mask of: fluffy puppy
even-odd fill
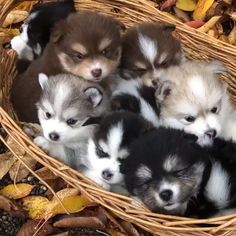
[[[91,81],[98,82],[102,80],[112,73],[119,63],[121,51],[120,26],[118,21],[110,17],[93,12],[85,11],[80,11],[82,12],[72,14],[68,17],[57,24],[51,34],[50,42],[47,45],[41,57],[31,63],[27,71],[15,79],[13,82],[11,93],[11,100],[19,119],[26,122],[37,122],[37,117],[34,105],[38,100],[40,96],[41,90],[37,80],[38,73],[44,73],[49,76],[61,73],[70,73]]]
[[[140,115],[148,121],[150,122],[156,127],[160,126],[159,115],[159,108],[156,103],[155,98],[155,89],[151,87],[146,86],[142,81],[133,79],[129,80],[125,80],[120,78],[117,83],[117,84],[113,89],[111,103],[111,109],[115,111],[120,110],[126,110]]]
[[[160,83],[155,95],[157,103],[160,107],[160,115],[161,123],[165,126],[183,130],[188,133],[198,136],[198,143],[203,146],[212,144],[213,139],[222,134],[222,125],[225,119],[230,112],[231,106],[229,102],[229,97],[227,91],[227,84],[218,78],[218,73],[226,72],[224,66],[218,62],[205,63],[190,61],[188,61],[179,66],[170,68],[162,77],[163,82]]]
[[[95,126],[91,124],[93,118],[101,116],[109,108],[107,95],[103,88],[96,83],[81,80],[74,76],[65,74],[60,74],[49,78],[44,74],[39,74],[39,82],[42,89],[42,93],[40,99],[37,104],[38,116],[43,132],[43,136],[37,137],[34,141],[37,145],[48,151],[50,155],[55,157],[75,168],[79,167],[79,156],[86,152],[86,144],[88,139],[92,134]]]
[[[163,25],[156,23],[143,23],[129,29],[125,35],[123,41],[123,46],[121,64],[120,68],[123,75],[127,78],[138,78],[142,80],[145,84],[149,86],[156,85],[156,81],[167,68],[174,65],[179,65],[182,60],[182,55],[180,42],[172,36],[172,33],[175,28],[173,25]]]
[[[200,146],[195,143],[191,136],[184,133],[183,131],[160,127],[158,129],[143,135],[131,144],[129,155],[123,163],[122,162],[121,171],[125,177],[125,183],[127,188],[130,193],[139,199],[152,211],[161,213],[183,215],[187,208],[188,203],[192,197],[198,194],[204,171],[205,163],[207,159],[206,154]]]
[[[27,19],[20,29],[21,34],[14,37],[11,41],[11,48],[16,51],[21,64],[25,60],[29,62],[41,55],[46,45],[49,41],[51,31],[54,26],[58,21],[67,17],[71,13],[76,11],[73,0],[66,0],[59,2],[52,2],[44,4],[40,4],[33,8],[30,13]]]
[[[86,167],[84,174],[89,177],[103,187],[109,190],[117,191],[113,189],[118,185],[122,185],[123,181],[123,176],[120,171],[120,166],[122,162],[129,154],[129,146],[133,141],[152,127],[151,125],[139,116],[129,112],[115,112],[110,114],[103,118],[99,126],[97,127],[93,136],[88,143],[88,149],[86,158],[83,162]]]

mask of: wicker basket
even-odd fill
[[[105,191],[84,176],[45,154],[42,150],[35,146],[19,127],[13,119],[14,115],[9,99],[9,92],[12,81],[16,77],[15,65],[15,53],[10,50],[7,51],[0,47],[0,82],[1,84],[0,97],[1,106],[0,111],[0,119],[1,125],[6,132],[25,152],[20,155],[13,146],[7,144],[3,137],[0,136],[1,141],[6,144],[10,151],[25,165],[22,160],[22,156],[26,153],[30,155],[43,165],[48,167],[54,173],[62,178],[69,184],[74,187],[79,189],[92,200],[100,204],[112,212],[120,218],[131,222],[150,232],[154,233],[161,236],[167,235],[172,236],[208,236],[213,235],[232,236],[236,235],[236,219],[235,215],[231,215],[217,218],[207,219],[193,219],[152,213],[136,203],[130,198]],[[80,9],[92,9],[116,17],[128,27],[138,22],[147,21],[156,21],[174,23],[177,27],[176,36],[181,39],[185,52],[189,58],[198,59],[205,59],[212,58],[220,60],[225,63],[229,71],[228,75],[223,78],[230,86],[230,91],[232,95],[232,100],[236,103],[236,47],[227,44],[210,37],[207,34],[201,33],[184,25],[165,15],[155,8],[155,3],[149,0],[75,0],[76,7]],[[20,2],[16,0],[1,0],[5,3],[0,3],[0,26],[8,12]],[[32,5],[38,1],[32,1]],[[36,174],[31,170],[32,174]]]

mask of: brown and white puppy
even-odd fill
[[[123,41],[123,45],[121,63],[121,71],[123,75],[128,78],[134,78],[138,77],[145,82],[145,85],[152,86],[152,82],[156,83],[156,81],[167,68],[171,66],[180,64],[182,60],[182,55],[180,42],[172,36],[172,33],[175,28],[173,25],[163,25],[156,23],[144,23],[137,26],[130,28],[125,35]]]
[[[181,66],[172,67],[162,76],[163,82],[160,82],[159,86],[156,92],[156,100],[160,107],[160,115],[161,123],[165,126],[183,130],[188,133],[195,134],[198,138],[198,143],[203,146],[212,144],[212,140],[217,136],[221,136],[225,120],[227,117],[231,108],[227,91],[227,85],[217,77],[218,73],[226,72],[224,66],[218,62],[206,63],[195,61],[184,62]]]
[[[119,63],[121,52],[120,23],[111,17],[88,11],[82,11],[70,15],[67,19],[60,21],[55,27],[51,34],[50,42],[47,45],[41,57],[34,61],[29,67],[26,72],[17,77],[13,83],[11,94],[11,101],[20,121],[31,122],[38,122],[35,104],[39,98],[41,90],[37,80],[38,73],[44,73],[49,76],[61,73],[70,73],[86,80],[97,82],[101,82],[115,70]]]

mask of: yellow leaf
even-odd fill
[[[205,17],[207,12],[214,2],[214,0],[199,0],[197,3],[196,7],[193,13],[193,19],[196,20],[204,20]]]
[[[54,215],[60,214],[64,214],[68,212],[70,213],[74,213],[82,211],[90,202],[86,197],[77,195],[78,196],[69,196],[65,198],[62,200],[62,204],[58,201],[56,202],[54,201],[49,204],[48,209],[47,209],[49,213],[51,213]],[[66,209],[67,211],[64,210]],[[62,207],[64,206],[64,208]],[[63,203],[63,206],[62,205]]]
[[[55,195],[52,200],[52,201],[56,201],[57,203],[58,199],[58,197],[61,201],[65,198],[69,196],[74,196],[79,194],[79,190],[78,189],[70,188],[66,188],[61,190],[56,193],[57,197]]]
[[[47,198],[39,196],[30,196],[23,199],[22,198],[23,204],[23,209],[27,211],[31,219],[42,219],[46,218],[46,214],[45,210],[50,201]]]
[[[0,194],[7,197],[11,199],[19,199],[28,196],[34,187],[35,186],[28,184],[24,183],[20,183],[18,184],[11,184],[7,186],[0,190]]]
[[[13,36],[16,36],[20,34],[20,33],[19,29],[11,29],[11,32]]]
[[[177,0],[176,5],[177,8],[184,11],[194,11],[194,10],[196,7],[196,2],[193,0]]]

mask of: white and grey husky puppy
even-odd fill
[[[77,157],[86,153],[86,144],[88,139],[91,135],[95,127],[94,122],[95,117],[99,117],[108,109],[109,105],[107,95],[104,89],[99,84],[79,79],[75,76],[66,74],[61,74],[54,76],[48,77],[44,74],[39,74],[39,80],[42,90],[41,98],[37,104],[38,116],[43,132],[43,136],[35,138],[34,142],[48,152],[50,155],[55,157],[75,168],[81,165]],[[70,156],[75,156],[75,159],[74,159]]]
[[[109,190],[121,193],[126,193],[122,191],[123,176],[120,171],[120,166],[122,162],[129,154],[129,147],[132,142],[142,134],[148,130],[152,128],[152,125],[141,117],[133,113],[129,112],[114,112],[104,117],[101,121],[99,125],[96,129],[93,136],[89,139],[87,155],[83,163],[86,167],[84,174],[93,180],[106,189]]]
[[[159,86],[156,92],[156,100],[160,107],[160,117],[161,121],[164,126],[183,130],[188,133],[198,136],[198,144],[205,146],[211,145],[214,138],[218,136],[221,136],[225,120],[230,113],[231,107],[229,100],[229,96],[227,92],[227,84],[218,78],[218,74],[226,72],[224,66],[218,62],[214,61],[210,63],[203,63],[195,61],[188,61],[177,67],[173,67],[168,70],[162,78],[163,82],[159,84]]]
[[[135,79],[126,80],[120,77],[116,80],[116,84],[114,84],[112,90],[111,109],[115,111],[119,110],[128,111],[141,115],[145,119],[150,122],[156,127],[160,126],[159,114],[160,110],[158,104],[156,104],[155,93],[155,88],[146,85],[142,79],[139,80]]]

